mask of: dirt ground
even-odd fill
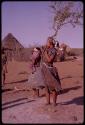
[[[29,91],[28,85],[27,81],[29,76],[30,71],[29,66],[29,62],[18,62],[12,61],[14,62],[8,62],[8,72],[6,75],[6,82],[4,86],[2,88],[2,122],[5,123],[50,123],[73,123],[82,123],[84,120],[84,107],[83,100],[84,96],[83,81],[84,76],[83,71],[83,60],[84,59],[80,58],[79,59],[62,62],[56,62],[54,65],[57,67],[61,81],[63,90],[61,95],[58,96],[57,101],[57,106],[53,107],[52,102],[52,97],[51,100],[51,105],[45,105],[46,102],[45,93],[44,89],[40,89],[40,97],[38,98],[34,98],[32,94],[32,91]]]

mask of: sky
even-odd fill
[[[31,2],[32,1],[28,2],[2,2],[1,9],[1,22],[2,28],[1,26],[2,32],[2,41],[8,33],[12,33],[17,39],[24,47],[28,47],[32,45],[41,45],[46,43],[48,36],[50,36],[54,34],[54,32],[52,28],[52,22],[53,24],[52,18],[53,20],[51,11],[49,7],[50,3],[50,1],[45,1],[47,2],[41,1]],[[69,45],[70,47],[75,48],[83,48],[83,27],[79,26],[78,26],[75,28],[74,28],[70,25],[65,25],[59,32],[57,38],[57,40],[61,43],[63,42]]]

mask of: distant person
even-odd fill
[[[2,80],[3,80],[2,84],[4,85],[6,77],[6,73],[8,72],[7,69],[7,57],[4,51],[4,48],[2,51]]]
[[[40,65],[41,59],[41,49],[39,47],[35,47],[37,48],[34,48],[31,56],[31,65],[32,71],[30,75],[29,74],[28,82],[29,86],[34,92],[34,96],[37,96],[38,98],[39,94],[39,89],[42,85],[43,79],[41,73],[41,69]]]
[[[52,37],[49,37],[46,44],[46,48],[43,53],[42,58],[42,71],[44,79],[46,94],[47,104],[50,104],[50,95],[52,91],[53,97],[53,104],[55,107],[57,98],[59,92],[61,92],[61,83],[59,77],[58,72],[56,68],[56,67],[53,66],[53,63],[56,56],[56,52],[55,45],[53,41],[54,41]]]
[[[63,48],[59,48],[59,53],[60,61],[64,61],[65,59],[65,53]]]
[[[57,46],[59,49],[60,45],[59,47],[59,42],[57,40]]]

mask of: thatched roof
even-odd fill
[[[2,40],[2,47],[3,47],[7,49],[16,50],[17,49],[24,48],[14,36],[10,33]]]

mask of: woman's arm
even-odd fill
[[[49,56],[47,53],[47,51],[45,51],[45,55],[47,59],[48,62],[51,62],[53,60],[54,56],[54,55]]]

